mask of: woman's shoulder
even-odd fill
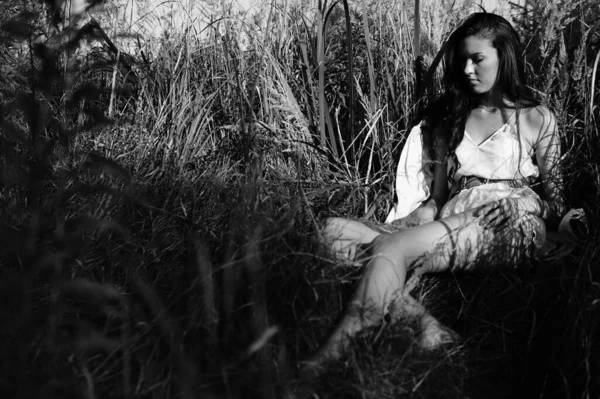
[[[534,142],[537,142],[542,135],[546,135],[548,133],[554,133],[556,129],[556,119],[554,114],[546,105],[540,105],[524,108],[521,112],[520,121],[524,129],[523,130],[528,137]]]
[[[556,119],[554,114],[547,106],[539,104],[535,106],[524,108],[521,113],[522,115],[522,121],[528,125],[535,130],[538,131],[547,129],[547,127],[556,123]]]

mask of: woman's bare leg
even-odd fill
[[[325,237],[335,254],[340,258],[351,260],[355,258],[357,244],[362,244],[371,243],[380,233],[373,230],[360,222],[336,217],[327,218],[323,232]],[[396,307],[396,311],[392,318],[399,317],[417,319],[424,334],[421,334],[420,343],[421,347],[433,347],[448,339],[447,335],[441,325],[425,308],[425,307],[408,294],[406,294],[399,298]]]
[[[327,218],[322,232],[325,240],[336,256],[341,259],[353,260],[356,254],[357,245],[370,243],[380,234],[358,221],[335,217]]]
[[[434,272],[446,270],[450,268],[468,268],[470,262],[475,261],[478,255],[484,253],[493,236],[492,232],[478,226],[472,210],[448,218],[387,235],[379,236],[374,242],[372,259],[368,263],[365,273],[340,323],[323,347],[311,361],[315,364],[319,364],[326,360],[339,357],[347,344],[347,337],[353,335],[358,331],[381,320],[392,302],[402,297],[407,271],[412,264],[418,264],[427,272]]]

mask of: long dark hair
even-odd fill
[[[496,81],[492,90],[501,90],[500,96],[507,107],[513,106],[506,103],[507,100],[514,104],[517,114],[517,131],[518,133],[519,108],[536,106],[540,104],[535,98],[532,91],[527,85],[526,76],[520,38],[510,23],[500,15],[484,12],[472,14],[464,20],[460,26],[453,31],[445,45],[443,82],[444,86],[444,94],[427,108],[424,115],[422,129],[425,148],[429,153],[430,159],[435,159],[435,153],[434,148],[436,144],[433,135],[434,129],[439,127],[443,129],[448,145],[448,158],[452,161],[449,178],[452,182],[454,175],[459,166],[455,151],[463,138],[466,121],[470,113],[476,106],[478,100],[467,85],[463,62],[458,53],[458,48],[467,37],[474,36],[490,40],[493,46],[497,50],[499,59],[499,68]]]

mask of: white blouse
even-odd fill
[[[539,170],[533,163],[525,142],[519,139],[514,125],[506,123],[481,143],[476,144],[466,130],[462,141],[456,150],[456,156],[461,165],[456,172],[456,178],[472,175],[489,179],[519,179],[539,176]],[[416,208],[429,197],[432,177],[424,173],[423,166],[428,160],[424,158],[422,141],[421,122],[411,130],[403,148],[398,165],[395,184],[398,201],[390,211],[385,222],[389,223],[395,220],[406,216]],[[516,162],[520,156],[520,163]]]
[[[486,179],[498,180],[519,179],[539,176],[539,169],[533,162],[524,141],[519,139],[515,126],[509,123],[505,124],[480,143],[476,144],[467,131],[465,131],[463,140],[457,148],[456,153],[460,166],[456,173],[456,179],[465,176],[475,176]]]

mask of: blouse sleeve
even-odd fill
[[[398,201],[391,210],[388,215],[385,222],[390,223],[395,220],[404,217],[414,210],[424,201],[429,197],[432,178],[424,173],[423,166],[423,148],[421,130],[421,122],[410,130],[411,131],[402,150],[397,169],[395,185]]]

